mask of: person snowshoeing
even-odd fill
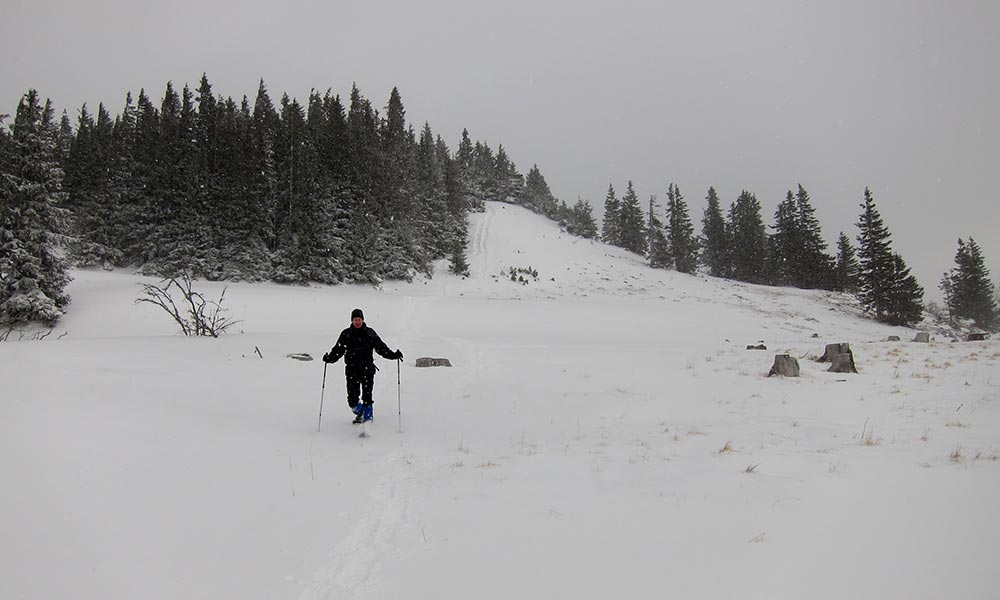
[[[375,331],[367,326],[361,308],[355,308],[351,314],[351,325],[342,331],[335,345],[329,352],[323,355],[323,362],[334,363],[344,356],[348,404],[355,415],[354,424],[373,420],[373,393],[374,376],[377,369],[373,359],[373,351],[390,360],[403,360],[403,353],[398,349],[392,352]]]

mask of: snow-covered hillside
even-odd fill
[[[371,287],[295,287],[230,283],[225,299],[238,330],[219,339],[186,339],[159,308],[134,304],[142,278],[123,273],[75,272],[69,313],[49,338],[0,342],[0,599],[173,599],[556,598],[994,598],[1000,581],[992,552],[1000,535],[996,506],[1000,491],[1000,344],[994,341],[913,343],[914,332],[862,320],[852,302],[828,293],[766,288],[648,269],[632,254],[563,234],[551,222],[517,207],[493,203],[472,218],[468,279],[438,272],[433,279]],[[326,369],[322,431],[317,431],[324,365],[285,357],[303,351],[317,358],[330,348],[355,307],[363,308],[370,326],[407,356],[401,368],[379,358],[373,436],[359,439],[344,400],[342,363]],[[811,359],[833,342],[850,342],[861,373],[833,374]],[[765,377],[776,352],[799,356],[803,376],[791,379]],[[447,357],[455,367],[417,369],[415,357]],[[224,284],[198,282],[195,287],[216,299]],[[762,341],[768,351],[745,349]]]

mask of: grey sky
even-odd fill
[[[853,238],[864,187],[869,186],[901,252],[933,300],[941,274],[952,267],[957,238],[974,237],[983,249],[995,282],[1000,276],[1000,212],[992,179],[1000,164],[1000,81],[995,64],[1000,52],[1000,3],[989,1],[770,1],[592,2],[508,0],[504,2],[367,0],[363,2],[184,1],[145,4],[137,1],[4,0],[0,30],[0,112],[13,113],[20,96],[31,86],[75,118],[81,104],[105,103],[113,114],[120,112],[126,92],[143,88],[158,101],[168,80],[194,87],[204,71],[219,95],[252,98],[261,77],[276,101],[285,92],[304,101],[312,87],[348,96],[353,81],[377,107],[384,107],[392,87],[399,86],[409,121],[419,128],[426,120],[455,149],[463,126],[476,139],[503,145],[523,174],[536,162],[556,196],[570,204],[582,196],[600,211],[609,183],[621,194],[630,178],[644,203],[652,193],[664,198],[668,183],[678,184],[698,225],[708,187],[715,186],[726,207],[746,188],[762,202],[767,224],[786,191],[801,183],[810,193],[832,250],[841,229]]]

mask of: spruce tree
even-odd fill
[[[973,238],[966,242],[959,238],[954,267],[942,280],[941,287],[951,320],[956,323],[961,319],[971,319],[978,328],[993,332],[998,320],[998,309],[993,293],[994,287],[989,278],[989,272],[985,265],[981,250]]]
[[[493,194],[493,199],[509,203],[523,205],[524,201],[525,182],[523,177],[518,171],[515,164],[510,160],[505,149],[500,145],[497,150],[494,169],[492,190]]]
[[[416,164],[417,194],[420,205],[418,211],[419,235],[423,242],[419,255],[415,256],[416,267],[428,273],[432,261],[454,253],[454,225],[448,214],[448,202],[456,200],[449,196],[447,176],[449,157],[441,154],[429,124],[425,122],[416,149]]]
[[[119,223],[122,206],[115,140],[114,125],[103,104],[98,107],[97,122],[93,120],[85,105],[81,108],[76,137],[72,140],[65,166],[64,189],[68,196],[68,206],[73,214],[71,229],[74,235],[69,248],[71,257],[77,265],[110,268],[121,263],[122,255],[117,238],[116,227]]]
[[[449,244],[448,255],[450,260],[449,271],[456,275],[469,276],[469,266],[466,256],[466,250],[468,243],[468,224],[466,216],[466,203],[461,174],[461,166],[458,160],[452,160],[447,163],[445,174],[445,186],[448,210],[452,226],[452,236]]]
[[[730,232],[732,264],[732,278],[742,281],[760,284],[766,284],[767,237],[761,214],[761,206],[754,194],[744,190],[729,209],[728,228]]]
[[[146,188],[150,210],[151,230],[144,253],[146,259],[141,269],[148,274],[171,276],[187,272],[197,276],[203,274],[203,264],[201,260],[211,243],[211,233],[204,220],[204,198],[197,193],[197,185],[195,127],[196,111],[193,95],[186,85],[180,95],[168,81],[159,113],[158,130],[150,133],[157,143],[148,165],[149,182]]]
[[[622,198],[618,216],[621,247],[642,256],[646,255],[647,240],[645,226],[645,216],[639,203],[638,198],[631,181],[628,181],[626,193]]]
[[[473,167],[473,146],[467,129],[463,129],[461,138],[455,159],[459,168],[459,172],[464,176],[469,174]]]
[[[257,150],[253,142],[253,118],[248,98],[244,97],[239,107],[231,98],[219,103],[213,143],[216,164],[209,175],[215,187],[211,195],[205,194],[209,204],[207,217],[213,233],[213,246],[206,258],[207,276],[214,279],[258,280],[270,277],[270,258],[265,231],[268,220],[268,212],[257,193],[255,183],[261,175],[256,169]]]
[[[604,243],[615,246],[621,246],[620,221],[620,214],[621,204],[617,197],[612,184],[610,184],[605,198],[604,209],[603,224],[601,234],[601,238]]]
[[[923,291],[909,272],[902,258],[891,251],[891,235],[876,207],[870,191],[867,187],[858,224],[859,229],[858,246],[860,288],[859,297],[865,309],[874,313],[876,320],[896,324],[907,324],[919,321],[922,311],[921,304]]]
[[[351,210],[368,212],[376,210],[376,188],[375,184],[380,164],[378,153],[378,131],[376,114],[369,101],[363,97],[358,87],[353,85],[347,112],[347,146],[348,152],[347,161],[350,169],[349,178],[355,197]]]
[[[686,203],[678,187],[671,183],[668,187],[667,220],[667,240],[673,268],[682,273],[692,274],[696,271],[698,263],[698,243],[694,233],[694,229],[690,220]]]
[[[877,319],[881,321],[888,307],[889,291],[892,285],[893,263],[893,254],[891,248],[891,236],[876,207],[870,191],[867,187],[858,226],[859,230],[858,242],[859,272],[861,284],[859,292],[859,298],[866,309],[874,312]]]
[[[827,243],[823,242],[821,228],[807,192],[800,183],[795,197],[800,249],[799,267],[796,273],[795,286],[806,289],[831,289],[833,285],[833,260],[826,252]]]
[[[273,253],[277,248],[277,233],[275,224],[277,217],[277,191],[278,187],[276,162],[274,148],[279,125],[279,117],[262,78],[255,99],[247,146],[252,177],[248,182],[248,192],[252,205],[262,218],[259,222],[258,232],[266,248]],[[341,176],[346,177],[345,171]]]
[[[525,179],[525,187],[524,198],[525,206],[531,210],[546,216],[552,219],[556,219],[558,212],[558,202],[552,193],[544,177],[541,173],[536,163],[529,172]]]
[[[56,141],[60,163],[65,173],[66,167],[66,163],[69,157],[70,150],[75,136],[70,118],[67,112],[64,110],[57,130]],[[1,128],[3,123],[0,123]]]
[[[492,184],[490,175],[493,169],[493,157],[492,152],[487,144],[477,140],[474,145],[468,140],[467,131],[464,130],[457,157],[461,177],[468,205],[477,210],[482,210],[484,201],[492,196],[491,188]]]
[[[795,195],[789,190],[784,201],[776,208],[774,232],[769,238],[768,273],[770,282],[775,285],[786,285],[806,289],[833,288],[833,259],[825,253],[826,244],[822,239],[821,229],[807,192],[800,184]]]
[[[143,180],[139,177],[136,156],[137,120],[137,107],[129,92],[126,96],[122,113],[115,120],[112,139],[112,157],[110,170],[107,174],[109,182],[107,188],[107,208],[114,211],[104,224],[108,227],[107,245],[113,253],[110,260],[114,266],[126,266],[134,262],[136,242],[144,229],[141,224],[146,217],[141,209],[145,209],[143,202],[145,194],[141,186]]]
[[[855,293],[859,288],[859,265],[857,260],[856,251],[849,238],[844,232],[840,232],[838,242],[838,248],[834,276],[834,289],[842,292]]]
[[[567,233],[587,239],[598,239],[599,235],[591,204],[583,198],[578,198],[577,202],[571,207],[567,207],[562,202],[564,216],[563,223]]]
[[[800,226],[797,207],[792,192],[788,191],[785,199],[777,206],[774,217],[774,233],[769,236],[768,269],[768,280],[772,285],[783,286],[796,285],[800,278],[799,270],[803,268],[802,262],[803,236]]]
[[[62,316],[69,301],[65,288],[70,279],[65,262],[58,249],[66,215],[60,206],[66,200],[62,188],[63,173],[60,163],[60,153],[51,102],[42,107],[37,91],[29,90],[21,99],[9,134],[0,134],[0,258],[0,323],[7,326],[34,321],[52,325]]]
[[[714,187],[709,187],[706,199],[708,204],[703,214],[702,224],[701,261],[709,270],[709,274],[716,277],[729,277],[731,273],[729,254],[730,245],[725,221],[718,196]]]
[[[656,195],[650,196],[649,205],[647,230],[648,240],[648,254],[649,266],[653,268],[666,269],[673,267],[673,258],[670,253],[670,249],[664,229],[663,221],[657,215],[658,207],[656,203]]]
[[[379,214],[384,217],[390,215],[394,224],[398,221],[407,221],[418,208],[415,204],[427,203],[428,198],[414,198],[419,192],[413,188],[416,175],[413,163],[414,150],[405,119],[405,111],[399,91],[394,87],[391,92],[386,108],[386,115],[382,122],[379,134],[380,154],[379,158],[382,165],[378,171]],[[421,173],[425,195],[429,180],[434,180],[430,185],[438,188],[443,182],[443,175],[432,157],[423,159],[429,172]],[[421,137],[421,152],[426,155],[432,155],[433,138],[425,140]],[[425,134],[429,135],[429,124],[425,124]]]
[[[918,322],[922,319],[923,311],[922,301],[923,289],[911,273],[902,257],[898,254],[893,254],[892,261],[892,282],[888,296],[888,309],[885,314],[885,321],[890,324],[897,325],[911,325]]]

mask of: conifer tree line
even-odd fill
[[[618,246],[647,258],[650,266],[694,274],[700,267],[714,276],[754,283],[853,292],[879,321],[908,325],[921,320],[923,291],[904,261],[891,247],[891,236],[866,188],[858,223],[857,246],[841,231],[834,256],[828,255],[808,192],[800,185],[779,204],[769,233],[756,195],[744,190],[725,212],[715,189],[709,188],[698,237],[679,186],[669,184],[663,207],[651,196],[645,211],[630,180],[621,199],[609,184],[600,230],[588,201],[581,198],[571,207],[555,198],[536,164],[522,176],[502,145],[495,150],[463,131],[456,153],[425,123],[418,133],[407,121],[400,93],[394,88],[381,114],[355,85],[348,100],[312,91],[305,106],[284,94],[276,106],[261,80],[254,102],[216,96],[204,75],[196,91],[167,84],[162,99],[155,103],[144,91],[126,96],[123,111],[114,118],[102,104],[93,115],[85,104],[74,123],[65,112],[57,123],[52,106],[32,89],[23,97],[13,118],[0,116],[0,326],[29,321],[56,322],[67,305],[68,266],[134,267],[144,274],[302,283],[378,282],[430,272],[433,261],[447,258],[454,273],[466,274],[467,216],[487,199],[516,203],[559,222],[568,233]],[[997,299],[977,243],[960,239],[955,268],[940,283],[952,321],[970,320],[986,330],[998,324]]]
[[[709,188],[701,223],[701,236],[695,235],[683,195],[676,184],[668,184],[666,205],[661,208],[655,195],[650,198],[645,214],[630,180],[620,200],[612,184],[606,193],[600,239],[646,257],[651,267],[695,273],[700,267],[713,276],[758,284],[838,291],[856,294],[864,306],[878,321],[903,325],[918,323],[923,317],[923,290],[900,255],[892,250],[890,233],[876,207],[871,192],[866,188],[858,223],[857,248],[843,231],[839,235],[834,256],[829,254],[807,190],[799,184],[796,191],[789,190],[775,212],[770,233],[765,225],[756,195],[744,190],[725,212],[715,188]],[[970,318],[982,328],[993,328],[998,321],[996,299],[978,247],[971,238],[967,244],[960,239],[955,271],[945,275],[941,285],[952,320]]]
[[[65,112],[57,123],[51,104],[31,89],[22,99],[10,124],[0,122],[0,162],[3,259],[0,263],[0,323],[31,321],[55,322],[70,299],[64,294],[68,265],[136,268],[143,274],[234,280],[268,280],[290,283],[380,282],[387,279],[410,279],[416,273],[429,273],[435,260],[447,258],[453,273],[466,274],[467,216],[488,199],[517,203],[559,221],[573,234],[594,238],[596,231],[590,206],[581,199],[573,209],[555,199],[536,164],[524,178],[501,144],[496,151],[464,130],[456,153],[426,123],[418,131],[408,124],[400,93],[394,88],[382,113],[354,86],[348,99],[313,91],[304,105],[284,94],[276,105],[262,80],[255,98],[238,102],[215,94],[206,75],[195,90],[167,85],[161,100],[155,100],[141,90],[136,98],[127,94],[122,112],[115,117],[101,104],[94,113],[84,104],[74,122]]]

